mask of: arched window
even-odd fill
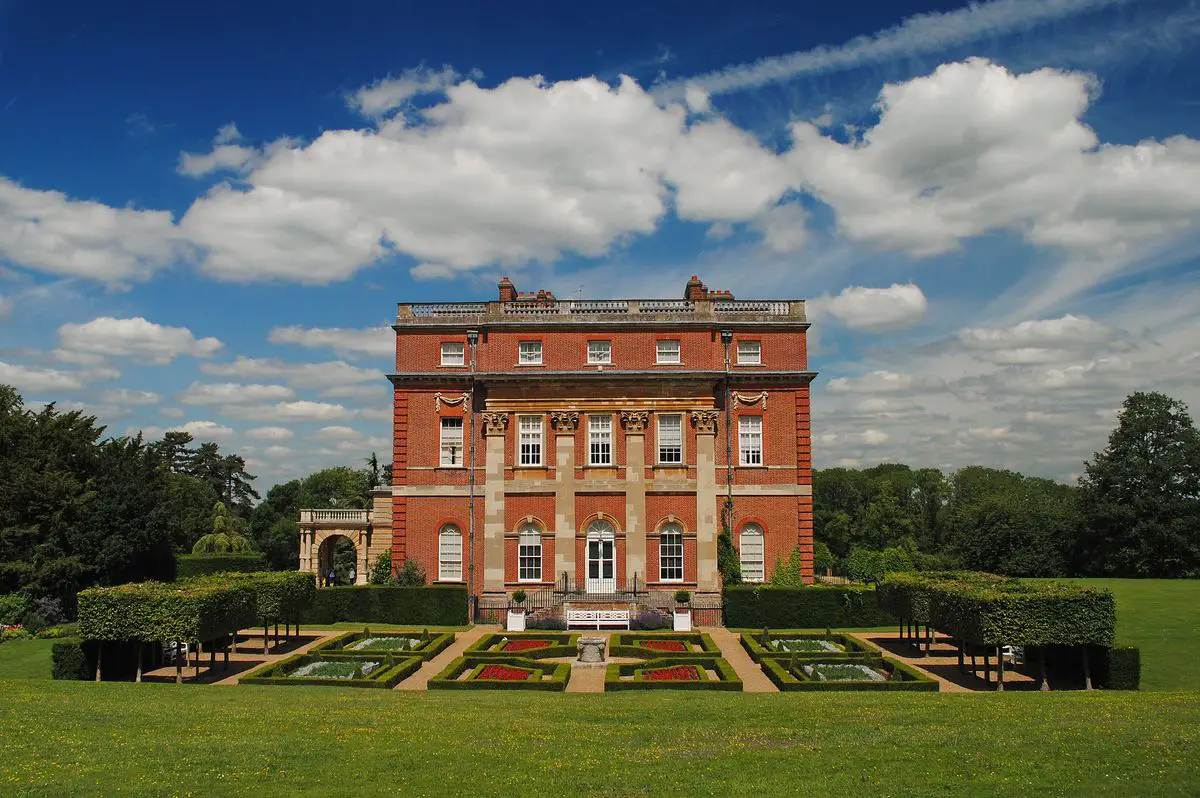
[[[667,523],[660,528],[659,547],[659,557],[660,581],[683,581],[683,565],[684,555],[683,532],[682,526],[676,523]]]
[[[740,535],[740,562],[743,580],[749,582],[761,582],[765,579],[764,560],[764,537],[762,528],[759,524],[749,523],[742,527]]]
[[[588,524],[586,534],[586,588],[588,593],[611,593],[616,591],[615,564],[615,527],[610,521],[598,518]]]
[[[518,543],[518,581],[542,581],[542,531],[538,525],[533,523],[526,523],[520,527]]]
[[[462,534],[458,526],[453,524],[446,524],[439,532],[439,564],[438,577],[439,581],[462,581]]]

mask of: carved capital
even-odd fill
[[[716,410],[698,410],[691,413],[692,422],[695,427],[698,434],[716,434],[716,428],[718,413]]]
[[[483,412],[481,414],[484,426],[484,436],[504,435],[509,422],[509,416],[507,413],[495,412]]]
[[[649,412],[642,410],[620,411],[620,419],[627,433],[644,433],[647,427],[649,420]]]
[[[550,414],[551,424],[556,432],[564,434],[573,433],[577,430],[579,421],[579,413],[574,411],[552,411]]]

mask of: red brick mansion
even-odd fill
[[[594,593],[681,588],[709,594],[718,590],[717,539],[726,502],[731,503],[733,537],[746,581],[768,580],[777,559],[800,547],[806,581],[812,578],[811,446],[805,315],[803,301],[738,301],[727,291],[710,290],[693,276],[678,300],[563,301],[547,292],[519,293],[507,277],[500,282],[497,302],[398,305],[394,390],[394,444],[390,543],[395,568],[412,559],[424,566],[431,583],[467,583],[484,596],[568,584]]]

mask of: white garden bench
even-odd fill
[[[629,629],[630,619],[630,610],[598,609],[577,609],[567,608],[565,612],[566,623],[568,628],[575,626],[585,625],[590,628],[594,627],[598,630],[604,627]]]

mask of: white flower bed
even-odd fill
[[[391,636],[381,636],[361,639],[346,647],[349,650],[386,650],[401,651],[412,650],[420,646],[422,642],[420,639]]]
[[[839,645],[829,640],[810,638],[794,638],[790,639],[778,639],[770,641],[776,650],[787,652],[839,652],[843,650]]]
[[[366,677],[382,664],[378,662],[357,663],[340,661],[322,661],[318,660],[304,665],[287,675],[291,678],[351,679]]]
[[[874,668],[857,663],[818,663],[814,665],[802,665],[805,674],[820,681],[858,681],[862,680],[877,681],[886,681],[886,677]]]

